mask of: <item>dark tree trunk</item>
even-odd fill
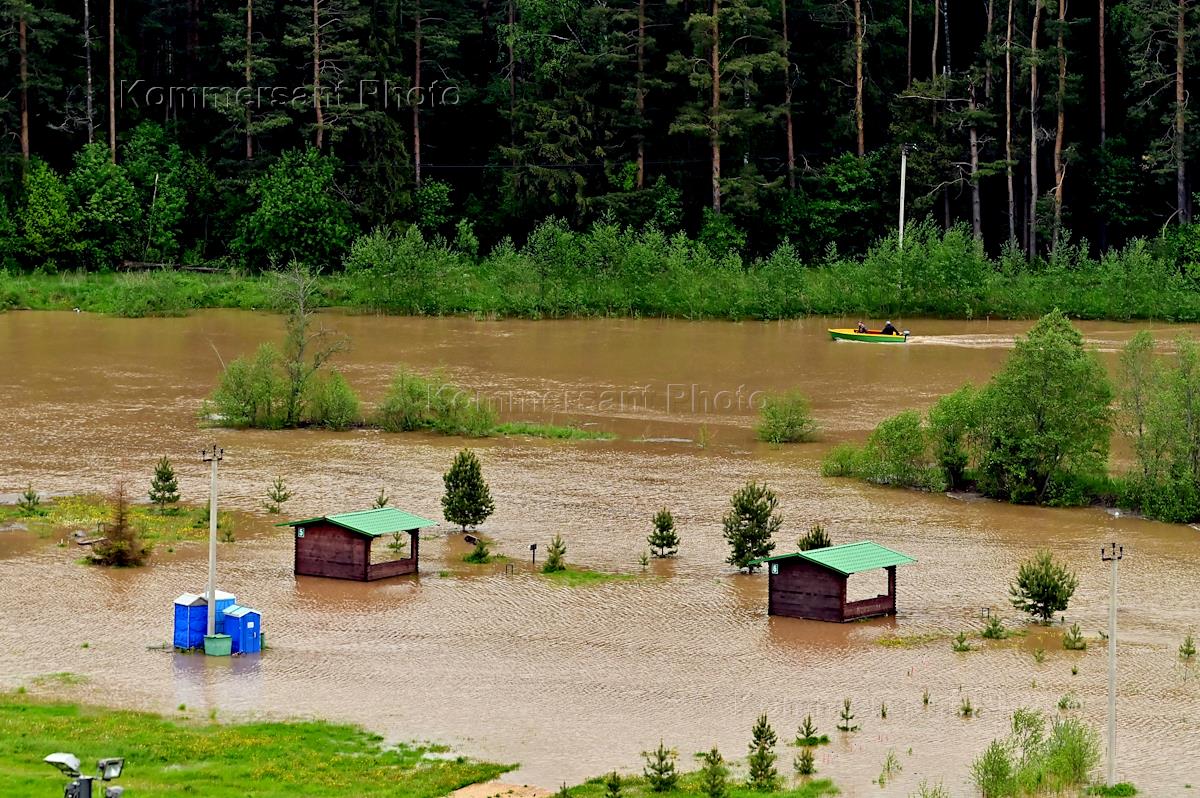
[[[712,0],[712,39],[710,55],[711,85],[710,114],[710,134],[712,198],[712,210],[718,215],[721,211],[721,155],[719,117],[720,111],[720,97],[719,0]]]

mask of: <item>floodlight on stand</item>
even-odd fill
[[[99,759],[97,763],[97,768],[100,773],[102,780],[107,781],[115,779],[119,777],[122,771],[124,762],[123,758],[114,758]]]
[[[64,752],[57,752],[45,757],[43,761],[56,767],[65,775],[72,777],[78,777],[80,774],[80,760],[75,755]]]

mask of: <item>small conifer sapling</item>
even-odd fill
[[[702,765],[700,772],[700,787],[702,794],[709,798],[725,798],[727,794],[727,782],[729,771],[724,759],[715,745],[710,751],[699,754]]]
[[[180,499],[177,477],[168,458],[164,456],[157,462],[149,493],[149,500],[157,506],[160,513],[165,513],[167,505],[176,504]]]
[[[678,782],[678,775],[676,764],[678,753],[673,749],[667,749],[661,739],[660,744],[654,751],[642,752],[645,763],[643,774],[652,792],[668,792],[673,790]]]
[[[548,548],[547,557],[542,569],[543,573],[554,573],[566,570],[565,556],[566,552],[566,545],[560,534],[556,534],[550,543]]]
[[[675,524],[672,513],[665,507],[656,512],[652,520],[653,530],[647,538],[647,542],[656,557],[660,558],[673,556],[678,552],[679,538],[675,530]]]
[[[762,714],[757,720],[752,730],[752,739],[749,746],[747,787],[762,792],[771,792],[777,790],[779,785],[778,773],[775,766],[776,756],[774,749],[778,738],[768,721],[766,714]]]

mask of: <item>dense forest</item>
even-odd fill
[[[9,268],[107,268],[119,262],[219,263],[256,269],[292,257],[335,268],[357,237],[380,227],[400,234],[411,226],[474,255],[512,238],[518,245],[548,216],[581,230],[600,220],[697,236],[713,250],[764,256],[786,243],[806,262],[864,250],[897,224],[901,151],[907,152],[908,218],[966,227],[992,252],[1044,257],[1066,242],[1096,254],[1139,237],[1161,237],[1191,260],[1191,172],[1195,126],[1189,103],[1200,0],[701,0],[246,0],[235,6],[196,0],[4,0],[0,111],[4,126],[0,259]]]

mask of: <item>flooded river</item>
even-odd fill
[[[498,403],[503,417],[577,423],[619,434],[616,441],[557,442],[510,439],[475,441],[497,508],[483,529],[516,566],[466,566],[462,538],[443,525],[422,542],[421,576],[368,584],[292,577],[292,539],[264,514],[243,518],[237,543],[221,544],[220,586],[262,612],[270,650],[260,657],[209,659],[152,649],[170,638],[171,600],[203,586],[206,565],[202,543],[157,552],[151,567],[120,572],[78,566],[74,551],[16,530],[0,531],[0,688],[12,688],[40,674],[67,670],[89,677],[72,697],[171,712],[182,702],[196,715],[319,717],[360,723],[393,739],[439,739],[472,756],[521,764],[511,780],[551,787],[616,769],[640,771],[639,752],[665,741],[691,767],[691,753],[718,744],[728,757],[743,757],[753,719],[765,711],[784,741],[808,713],[835,742],[819,750],[816,766],[848,795],[908,795],[921,779],[943,780],[954,795],[969,795],[968,765],[1022,705],[1057,715],[1060,697],[1073,692],[1088,723],[1104,728],[1106,660],[1097,632],[1106,626],[1108,575],[1099,558],[1101,544],[1117,539],[1128,552],[1121,571],[1118,774],[1153,796],[1189,795],[1200,782],[1200,674],[1183,669],[1174,654],[1186,631],[1200,629],[1200,531],[1093,511],[1040,509],[885,489],[819,476],[820,458],[836,442],[861,439],[881,418],[992,374],[1028,323],[905,321],[918,337],[902,347],[829,342],[824,319],[742,324],[648,320],[490,321],[332,316],[329,321],[353,340],[339,367],[369,405],[380,397],[398,363],[445,374]],[[397,506],[440,519],[441,475],[463,440],[416,434],[201,430],[196,411],[225,361],[281,334],[279,317],[243,312],[205,312],[187,318],[130,320],[61,313],[0,313],[0,494],[33,486],[44,492],[108,491],[119,476],[147,486],[157,457],[173,458],[186,501],[204,503],[208,487],[198,452],[214,438],[227,449],[221,475],[222,506],[257,513],[273,476],[284,475],[295,493],[284,513],[297,517],[366,507],[384,486]],[[780,552],[812,523],[823,523],[837,543],[869,538],[914,556],[919,563],[899,570],[899,617],[842,626],[766,616],[766,577],[737,575],[726,565],[720,520],[731,492],[749,479],[765,480],[778,492],[785,521]],[[894,648],[879,644],[883,636],[951,634],[979,627],[983,607],[1017,624],[1005,593],[1019,560],[1048,544],[1080,574],[1069,615],[1092,641],[1086,652],[1068,652],[1044,633],[956,655],[946,638]],[[793,387],[810,396],[824,432],[818,443],[773,448],[753,440],[757,392]],[[527,571],[528,548],[557,534],[567,540],[569,562],[639,577],[574,589],[549,584]],[[661,505],[673,509],[683,543],[675,561],[638,565],[651,515]],[[1080,327],[1110,365],[1134,326],[1087,322]],[[843,697],[851,697],[862,731],[842,738],[833,729]],[[904,769],[883,791],[872,783],[891,749]],[[976,719],[956,716],[964,696],[983,711]]]

